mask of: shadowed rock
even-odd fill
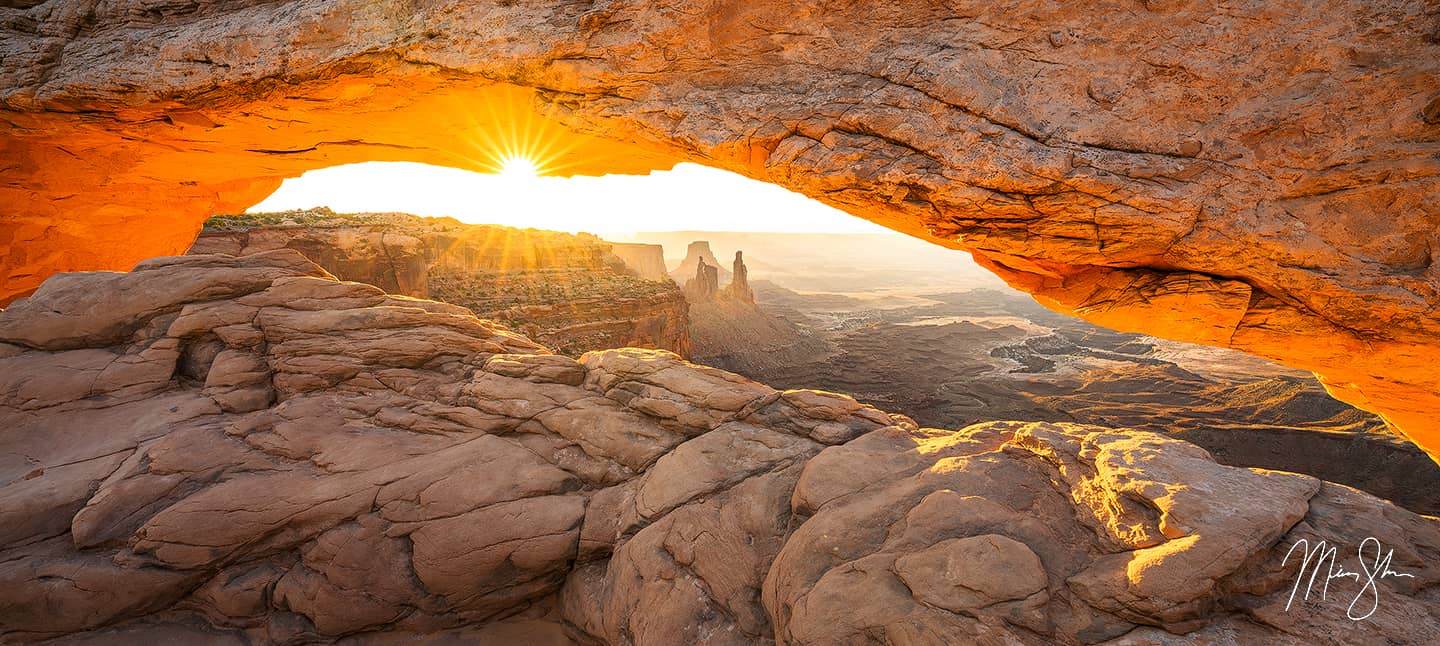
[[[1440,49],[1433,3],[1422,0],[1342,0],[1228,4],[1171,1],[1096,5],[1029,0],[1005,5],[931,0],[796,6],[778,2],[438,2],[392,10],[357,1],[98,2],[91,0],[23,1],[0,9],[0,149],[5,235],[0,237],[0,303],[26,293],[55,271],[126,268],[142,258],[182,252],[209,213],[242,211],[302,171],[363,160],[410,161],[493,171],[516,148],[552,151],[544,165],[572,173],[642,173],[693,160],[774,183],[900,231],[975,254],[1009,282],[1050,306],[1117,329],[1236,348],[1318,373],[1338,398],[1378,413],[1431,453],[1439,452],[1440,359],[1440,127],[1436,123]]]
[[[338,281],[289,249],[239,258],[213,255],[155,259],[128,272],[59,275],[0,316],[0,640],[213,640],[306,643],[355,635],[374,640],[467,639],[535,643],[828,643],[859,641],[1062,643],[1213,643],[1219,637],[1264,643],[1435,642],[1440,522],[1309,476],[1221,466],[1194,445],[1154,434],[1066,424],[994,422],[956,431],[925,429],[841,395],[773,388],[659,351],[620,348],[567,359],[452,305],[388,295],[372,286]],[[1299,564],[1283,557],[1300,540],[1341,545],[1344,562],[1367,535],[1395,550],[1390,568],[1414,576],[1379,580],[1377,612],[1360,623],[1346,618],[1344,605],[1361,587],[1344,579],[1284,610]]]

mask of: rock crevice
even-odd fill
[[[858,640],[1096,644],[1144,641],[1340,644],[1354,637],[1414,644],[1435,642],[1440,524],[1360,492],[1302,475],[1219,465],[1199,447],[1157,434],[1073,424],[990,422],[959,430],[929,429],[834,393],[776,389],[657,350],[615,349],[566,358],[454,305],[389,295],[372,286],[338,281],[291,249],[245,256],[201,255],[149,260],[130,273],[60,274],[0,314],[0,624],[5,642],[45,640],[328,642],[349,636],[401,640],[433,637],[516,643],[833,643]],[[1355,547],[1369,535],[1395,550],[1391,568],[1414,576],[1377,581],[1383,604],[1361,624],[1347,618],[1340,598],[1360,591],[1360,582],[1331,581],[1331,595],[1284,609],[1299,566],[1283,557],[1300,540]],[[106,380],[118,355],[149,376],[141,390]]]
[[[365,160],[404,160],[494,170],[514,123],[531,123],[533,140],[567,141],[551,165],[571,173],[642,172],[692,160],[775,183],[902,232],[976,253],[1011,283],[1056,308],[1121,329],[1237,348],[1318,373],[1336,396],[1381,415],[1434,455],[1440,445],[1435,357],[1440,344],[1440,238],[1440,131],[1431,119],[1440,72],[1435,8],[1423,0],[1340,0],[1226,7],[1203,3],[1095,8],[1034,1],[1001,8],[925,0],[838,8],[767,3],[641,2],[590,8],[557,1],[504,4],[457,2],[399,9],[362,3],[228,2],[137,14],[130,5],[73,0],[0,8],[0,108],[4,214],[1,299],[26,294],[54,271],[127,267],[143,258],[182,251],[206,215],[248,208],[286,178],[314,168]]]

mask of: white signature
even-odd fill
[[[1357,551],[1361,572],[1347,571],[1336,559],[1337,548],[1329,545],[1323,540],[1316,543],[1312,549],[1308,540],[1300,539],[1291,547],[1281,565],[1285,565],[1297,549],[1303,547],[1304,560],[1286,606],[1288,612],[1308,570],[1310,577],[1305,586],[1305,595],[1302,600],[1308,600],[1318,578],[1323,577],[1320,599],[1326,600],[1330,581],[1339,578],[1350,578],[1357,582],[1363,582],[1363,586],[1347,608],[1347,617],[1356,621],[1367,619],[1378,609],[1379,601],[1378,581],[1388,577],[1414,578],[1413,574],[1397,572],[1390,568],[1394,550],[1390,550],[1382,555],[1382,546],[1379,540],[1368,536],[1360,545]],[[1368,606],[1361,606],[1362,600],[1369,600],[1368,611],[1358,615],[1357,610],[1363,610]],[[1373,545],[1373,558],[1367,562],[1367,549]],[[1322,574],[1321,565],[1328,562],[1328,569]]]

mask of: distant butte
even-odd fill
[[[1391,644],[1440,644],[1440,522],[1347,487],[1294,473],[1223,466],[1196,445],[1154,433],[1068,423],[989,422],[957,430],[930,429],[837,393],[774,388],[658,350],[612,349],[567,358],[454,305],[387,294],[374,286],[337,280],[292,249],[249,254],[153,258],[129,273],[63,273],[0,318],[0,642],[159,644],[466,643],[491,644],[838,644],[874,642],[1048,644],[1343,644],[1353,638]],[[1365,589],[1343,576],[1287,612],[1298,565],[1282,566],[1289,550],[1324,540],[1345,552],[1337,566],[1358,572],[1353,551],[1370,536],[1395,553],[1389,567],[1412,578],[1381,577],[1372,592],[1381,601],[1364,624],[1347,619],[1345,604]]]

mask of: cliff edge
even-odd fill
[[[838,394],[776,389],[658,350],[617,349],[563,357],[457,306],[387,294],[373,286],[339,281],[292,249],[243,256],[205,255],[151,259],[128,273],[59,274],[0,313],[0,639],[11,643],[44,639],[306,643],[342,638],[510,640],[532,643],[709,644],[974,641],[1023,644],[1434,643],[1439,639],[1440,523],[1348,488],[1297,474],[1222,466],[1194,445],[1150,433],[1068,424],[993,422],[958,430],[926,429]],[[1290,553],[1333,544],[1348,571],[1362,568],[1350,557],[1371,539],[1393,554],[1372,588],[1346,578],[1331,580],[1326,597],[1293,593],[1309,570]]]

